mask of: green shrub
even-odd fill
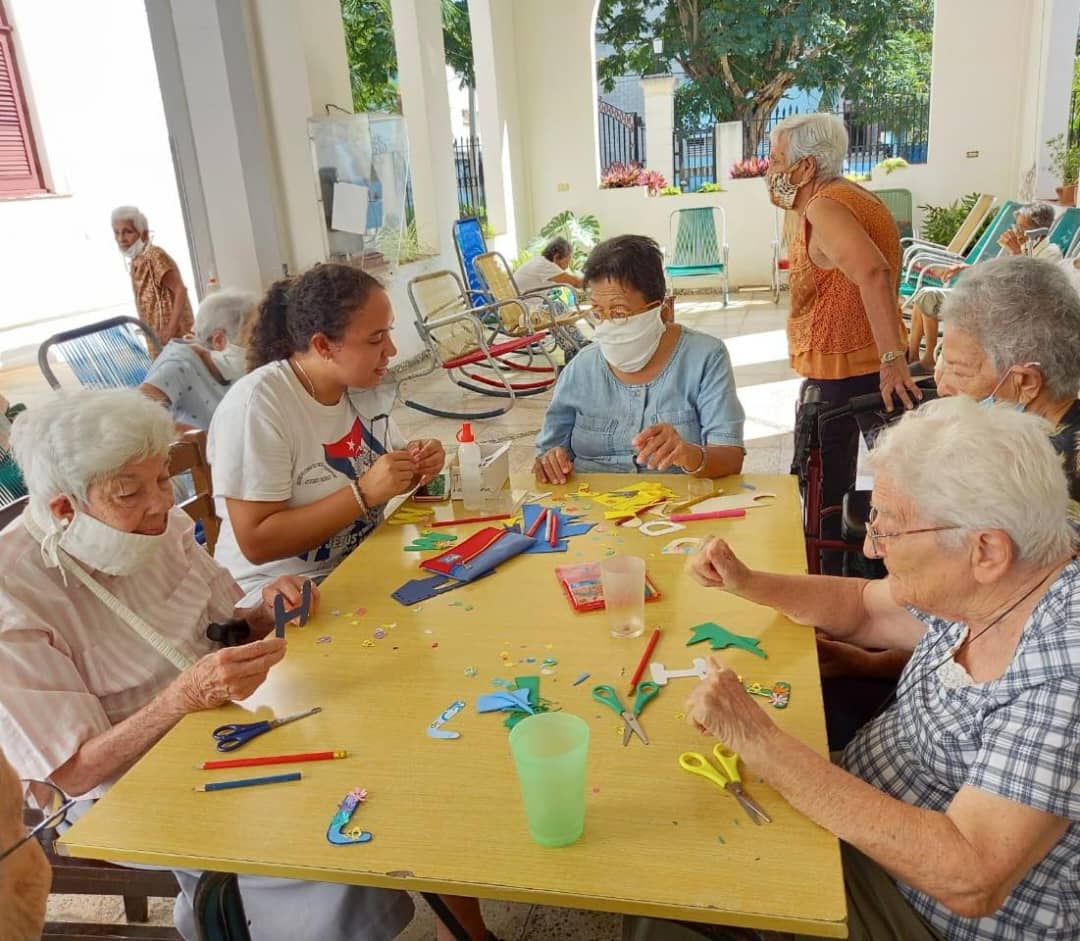
[[[704,183],[698,188],[696,192],[701,193],[710,193],[725,192],[724,188],[718,183],[709,181]]]
[[[659,195],[664,196],[673,196],[682,194],[682,188],[676,185],[668,185],[659,190]]]
[[[924,219],[921,230],[921,237],[937,244],[946,245],[951,241],[979,197],[979,193],[972,193],[946,206],[921,205],[918,208],[924,211]],[[993,213],[989,213],[973,239],[973,242],[991,222]]]

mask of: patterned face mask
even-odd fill
[[[766,181],[771,201],[779,208],[788,210],[793,207],[798,191],[808,180],[798,183],[794,183],[791,178],[791,167],[787,170],[768,175]]]

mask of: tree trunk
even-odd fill
[[[760,94],[751,101],[742,116],[743,124],[743,156],[745,160],[756,156],[758,148],[765,135],[766,129],[769,119],[776,107],[782,96],[782,91],[780,95],[766,95]]]

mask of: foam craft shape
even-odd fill
[[[414,538],[412,542],[404,547],[404,551],[409,552],[434,551],[441,551],[448,544],[456,541],[458,537],[451,534],[433,533],[422,533]]]
[[[651,505],[678,496],[665,485],[652,482],[643,482],[629,485],[622,489],[599,494],[594,494],[589,497],[593,502],[610,508],[604,515],[605,519],[611,520],[633,515]]]
[[[760,508],[770,506],[777,495],[773,493],[746,493],[715,497],[696,503],[685,511],[677,510],[675,512],[706,513],[730,510]],[[662,506],[650,511],[652,514],[666,518],[671,514]]]
[[[412,506],[403,504],[385,522],[391,525],[405,525],[422,523],[434,516],[434,510],[429,507]]]
[[[686,646],[708,641],[713,650],[725,649],[732,647],[746,651],[762,658],[767,658],[766,654],[759,646],[761,640],[747,636],[735,634],[712,622],[704,622],[691,628],[692,635]]]
[[[523,710],[532,715],[536,710],[530,705],[530,691],[526,689],[518,689],[516,690],[507,690],[483,695],[478,698],[477,703],[478,712],[483,713],[510,710]]]
[[[662,554],[692,554],[700,550],[704,541],[701,537],[681,537],[671,541],[665,545],[661,551]]]
[[[685,678],[691,678],[704,679],[708,673],[708,668],[704,658],[694,658],[692,668],[687,670],[667,670],[663,664],[658,662],[650,663],[650,673],[652,681],[661,686],[665,686],[670,679]]]
[[[653,537],[667,535],[685,529],[684,524],[661,519],[662,520],[653,520],[640,524],[640,532],[645,535]]]
[[[460,737],[460,733],[455,731],[443,729],[442,726],[453,718],[464,709],[466,704],[463,700],[456,700],[429,725],[427,732],[429,737],[442,740],[453,740]]]
[[[546,530],[543,523],[534,535],[536,542],[525,550],[525,554],[537,554],[569,551],[567,539],[588,533],[597,524],[582,520],[582,516],[567,514],[558,507],[545,507],[539,504],[527,503],[521,507],[521,524],[511,527],[514,531],[527,533],[540,514],[546,509],[549,514],[554,513],[559,517],[558,536],[555,546],[551,546],[544,537]]]
[[[274,597],[274,610],[275,636],[282,639],[285,635],[285,626],[295,619],[301,627],[306,625],[311,608],[312,594],[312,582],[309,578],[303,582],[301,593],[301,601],[298,607],[286,611],[284,597],[280,592]]]
[[[359,807],[367,799],[367,791],[362,788],[355,788],[345,795],[329,825],[327,833],[327,841],[332,845],[351,845],[370,842],[372,838],[372,834],[361,827],[349,825],[354,814]]]

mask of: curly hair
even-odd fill
[[[383,288],[381,282],[361,270],[348,265],[332,263],[316,265],[299,276],[279,280],[272,285],[261,303],[252,329],[248,355],[249,371],[271,362],[286,359],[294,353],[307,351],[315,334],[321,333],[334,342],[341,341],[355,311],[366,303],[374,290]]]

